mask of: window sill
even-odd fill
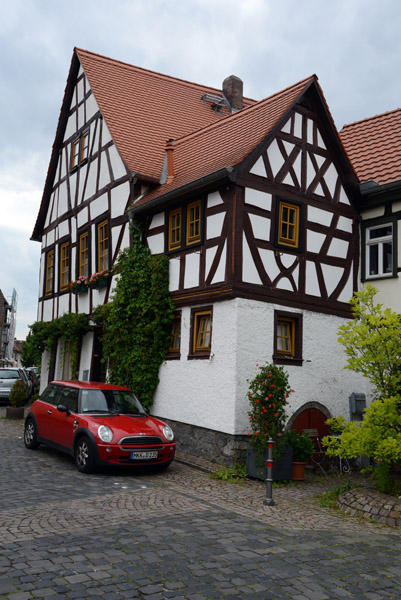
[[[179,353],[168,353],[166,357],[166,360],[180,360],[181,356],[181,354]]]
[[[291,356],[279,355],[273,355],[273,360],[274,364],[281,365],[285,365],[302,366],[304,362],[302,358],[295,357]]]
[[[197,359],[209,359],[211,354],[210,351],[208,352],[199,352],[191,354],[190,353],[187,357],[188,360]]]

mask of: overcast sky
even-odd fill
[[[226,76],[234,74],[243,79],[245,95],[259,100],[316,72],[338,129],[347,123],[401,107],[401,0],[203,0],[70,0],[64,3],[53,0],[0,0],[0,290],[9,298],[14,287],[18,295],[16,338],[25,339],[30,324],[36,320],[40,243],[30,241],[40,203],[72,53],[75,46],[143,67],[199,83],[219,87]]]

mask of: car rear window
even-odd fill
[[[11,369],[9,370],[0,370],[0,379],[19,379],[19,372],[16,370]]]

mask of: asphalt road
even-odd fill
[[[165,473],[139,473],[118,470],[89,476],[79,473],[71,459],[41,446],[37,451],[28,451],[23,447],[22,423],[0,419],[0,598],[16,600],[45,599],[138,599],[208,600],[261,599],[327,600],[346,599],[373,600],[401,598],[401,530],[363,521],[319,506],[315,498],[327,485],[327,481],[313,481],[274,489],[275,507],[263,506],[265,492],[263,483],[253,482],[240,486],[213,480],[205,473],[176,461]]]

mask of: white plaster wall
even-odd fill
[[[219,214],[208,216],[207,219],[207,239],[212,239],[215,237],[221,237],[222,228],[225,216],[225,213],[217,213]]]
[[[245,203],[260,207],[261,208],[267,210],[271,210],[272,196],[271,194],[250,188],[245,188]]]
[[[149,246],[149,248],[152,254],[160,254],[164,252],[164,234],[162,233],[147,238],[147,242]]]
[[[155,396],[151,414],[228,433],[235,433],[236,372],[235,343],[236,333],[236,312],[230,308],[234,301],[215,303],[213,310],[212,337],[212,351],[210,359],[198,359],[188,360],[191,308],[184,308],[182,312],[181,343],[181,360],[166,361],[159,369],[160,382]]]
[[[82,342],[82,347],[80,364],[79,371],[79,379],[82,380],[83,378],[83,372],[86,370],[90,370],[92,353],[93,340],[94,336],[93,332],[89,332],[83,337]]]
[[[96,219],[98,216],[102,214],[108,210],[108,197],[107,193],[105,193],[91,202],[90,206],[91,216],[92,219]]]
[[[187,254],[185,258],[185,269],[184,284],[184,288],[190,288],[199,286],[199,271],[200,257],[199,253],[195,252],[196,253]]]
[[[110,147],[109,152],[114,178],[117,179],[126,175],[126,169],[122,160],[119,154],[115,145]]]
[[[221,197],[219,192],[214,192],[208,195],[207,204],[208,208],[224,203]]]
[[[249,382],[257,373],[259,365],[272,361],[273,347],[274,310],[284,310],[282,306],[242,299],[237,299],[216,303],[213,307],[212,354],[209,360],[188,360],[190,320],[190,307],[182,310],[181,359],[164,362],[159,371],[160,381],[155,397],[152,413],[158,416],[231,434],[246,434],[249,428],[247,391]],[[288,408],[288,417],[308,402],[313,401],[325,404],[333,416],[343,415],[349,419],[349,395],[353,392],[370,393],[370,386],[366,379],[344,368],[346,364],[343,348],[337,341],[337,329],[345,320],[339,317],[306,311],[294,311],[303,313],[303,355],[304,361],[302,366],[285,366],[291,387],[295,390]]]
[[[149,229],[155,228],[160,226],[164,226],[165,221],[164,212],[154,215],[152,218],[151,225],[150,223]]]

